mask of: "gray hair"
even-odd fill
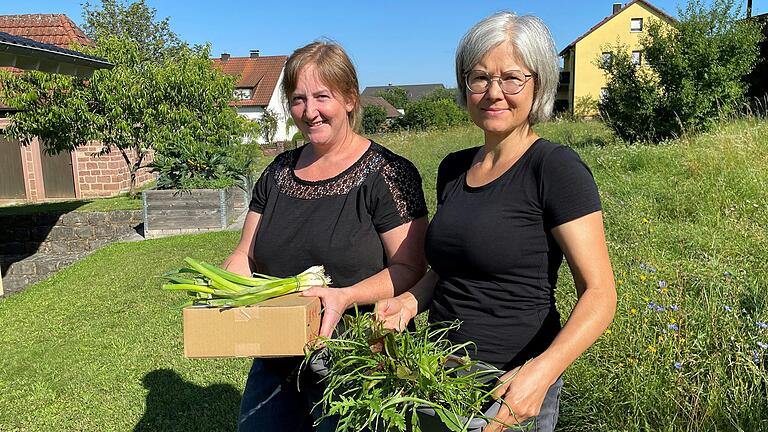
[[[523,62],[524,66],[534,73],[535,92],[532,108],[528,118],[530,125],[547,120],[552,113],[559,80],[559,61],[551,33],[541,19],[531,15],[519,16],[509,12],[500,12],[483,19],[473,26],[463,37],[456,52],[456,75],[458,87],[458,101],[461,106],[466,107],[467,91],[464,77],[490,51],[501,44],[507,42],[511,45],[518,60]]]

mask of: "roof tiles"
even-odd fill
[[[226,74],[239,77],[235,88],[247,88],[252,90],[251,98],[234,102],[234,106],[267,106],[277,85],[284,66],[287,60],[287,56],[262,56],[258,57],[231,57],[226,60],[218,58],[213,60],[214,66]]]
[[[84,32],[69,18],[63,14],[26,14],[22,15],[0,15],[0,31],[56,46],[60,48],[70,48],[73,43],[89,46],[93,46],[94,42],[86,36]]]

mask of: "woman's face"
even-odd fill
[[[324,84],[316,72],[315,67],[311,64],[304,67],[299,74],[296,87],[290,97],[290,110],[293,120],[302,133],[312,144],[318,145],[333,144],[341,141],[351,130],[347,114],[354,108],[353,102],[348,102],[342,97],[333,93],[328,86]]]
[[[467,90],[467,108],[472,121],[479,127],[488,134],[505,136],[521,127],[529,125],[528,118],[533,104],[534,86],[534,79],[530,78],[519,93],[513,95],[503,93],[497,80],[492,81],[488,89],[483,93],[473,93]],[[488,52],[471,70],[484,72],[495,78],[502,76],[507,71],[518,70],[527,75],[532,73],[516,57],[511,46],[507,43],[503,43]]]

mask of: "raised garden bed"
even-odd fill
[[[144,232],[146,238],[219,230],[224,229],[234,222],[245,209],[247,204],[247,193],[236,187],[225,189],[199,189],[187,191],[171,190],[147,190],[142,192],[144,219]]]

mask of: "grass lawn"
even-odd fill
[[[619,309],[612,328],[566,372],[559,430],[674,431],[725,430],[768,431],[767,357],[768,330],[759,325],[768,321],[768,180],[768,123],[745,119],[725,125],[713,133],[656,145],[624,146],[597,123],[557,123],[541,125],[540,134],[573,146],[591,167],[601,191],[610,250],[619,288]],[[185,360],[182,351],[180,304],[185,295],[160,291],[157,275],[181,265],[184,255],[219,263],[235,245],[239,233],[228,232],[110,245],[49,279],[0,302],[0,431],[94,430],[103,431],[173,431],[234,430],[239,400],[248,367],[247,360]],[[472,127],[443,131],[375,136],[376,141],[413,160],[422,174],[428,205],[435,210],[434,183],[438,163],[447,152],[481,144],[481,133]],[[576,298],[569,275],[563,270],[557,296],[565,319]]]

